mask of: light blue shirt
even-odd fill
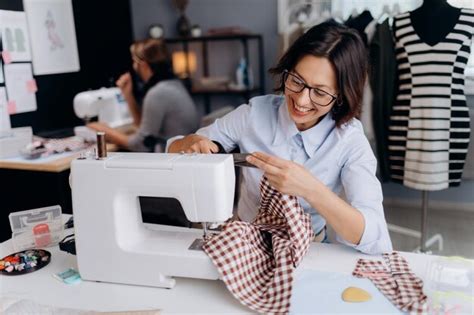
[[[363,128],[359,120],[353,119],[339,128],[337,128],[330,112],[315,126],[304,131],[299,131],[289,115],[284,96],[268,95],[252,98],[248,104],[242,105],[222,118],[217,120],[211,125],[197,131],[197,133],[221,144],[228,153],[238,146],[242,153],[259,151],[301,164],[335,193],[339,194],[344,190],[346,200],[363,214],[365,222],[364,232],[359,245],[352,244],[338,236],[339,241],[364,253],[375,254],[392,251],[392,247],[384,215],[382,202],[383,198],[380,182],[375,176],[377,161],[363,132]],[[257,213],[260,199],[259,186],[263,173],[260,169],[243,167],[242,172],[242,181],[240,198],[238,204],[239,217],[246,221],[252,221]],[[326,225],[325,219],[302,198],[298,198],[301,205],[307,213],[311,214],[314,231],[318,232]]]

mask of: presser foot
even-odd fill
[[[188,249],[191,250],[198,250],[202,251],[202,248],[204,244],[204,240],[199,238],[197,239],[195,239],[191,245],[190,245]]]

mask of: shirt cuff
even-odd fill
[[[168,153],[169,146],[175,141],[184,138],[184,136],[180,135],[173,137],[168,139],[166,143],[166,145],[165,152]]]

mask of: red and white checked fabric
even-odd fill
[[[41,148],[43,147],[47,150],[43,156],[59,153],[68,152],[78,151],[86,149],[93,146],[89,143],[85,142],[82,137],[74,136],[66,138],[52,139],[39,137],[37,136],[33,136],[33,144],[35,148]]]
[[[54,153],[61,153],[66,152],[77,151],[85,149],[91,146],[90,143],[86,143],[82,137],[73,136],[73,137],[64,138],[58,139],[44,139],[44,145],[48,150],[49,152]]]
[[[369,278],[380,291],[398,308],[403,311],[413,314],[423,314],[428,312],[427,296],[423,292],[423,281],[411,271],[406,260],[396,252],[383,254],[384,262],[380,261],[360,259],[357,262],[353,275],[360,278]]]
[[[288,313],[289,309],[292,290],[293,272],[305,255],[314,236],[310,217],[299,204],[296,197],[281,194],[268,184],[267,178],[263,177],[260,186],[261,200],[258,215],[253,223],[235,221],[225,224],[221,232],[207,239],[203,248],[216,266],[225,284],[234,297],[254,311],[261,313]]]

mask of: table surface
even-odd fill
[[[11,169],[31,171],[51,172],[58,173],[69,169],[72,161],[80,156],[81,154],[91,149],[87,149],[75,152],[66,152],[61,154],[53,155],[35,160],[29,160],[21,158],[17,158],[0,160],[0,169]],[[132,124],[129,124],[115,128],[115,129],[126,134],[132,134],[138,129]],[[107,143],[107,151],[112,152],[117,151],[119,148],[116,144]]]
[[[94,147],[92,146],[89,148],[84,150],[73,152],[68,152],[52,155],[44,158],[40,158],[36,160],[31,160],[20,158],[21,157],[16,158],[0,160],[0,168],[6,169],[10,169],[32,171],[49,172],[58,173],[63,171],[69,169],[72,161],[77,158],[83,153]],[[111,152],[119,150],[117,145],[111,144],[107,144],[107,150]]]
[[[44,305],[85,310],[104,311],[162,310],[159,313],[218,313],[247,314],[252,312],[232,297],[222,281],[202,280],[182,278],[177,278],[176,285],[173,289],[156,288],[85,281],[75,285],[66,285],[53,278],[52,274],[61,272],[71,267],[77,269],[76,256],[58,250],[58,246],[47,248],[52,254],[52,259],[50,264],[42,269],[32,273],[19,276],[0,276],[0,297],[10,297],[27,299]],[[358,258],[380,259],[380,256],[368,256],[342,245],[313,243],[298,269],[334,272],[339,272],[343,274],[351,274]],[[406,258],[414,272],[424,280],[429,263],[435,256],[402,252],[401,254]],[[10,240],[0,244],[0,257],[14,253]]]
[[[42,158],[35,160],[29,160],[18,157],[18,158],[0,160],[0,168],[20,170],[28,171],[47,172],[58,173],[67,170],[71,167],[71,162],[79,157],[84,152],[90,149],[74,152],[67,152]],[[132,134],[138,129],[132,124],[131,124],[113,128],[126,134]],[[112,152],[116,151],[120,148],[115,144],[107,143],[107,151]]]

